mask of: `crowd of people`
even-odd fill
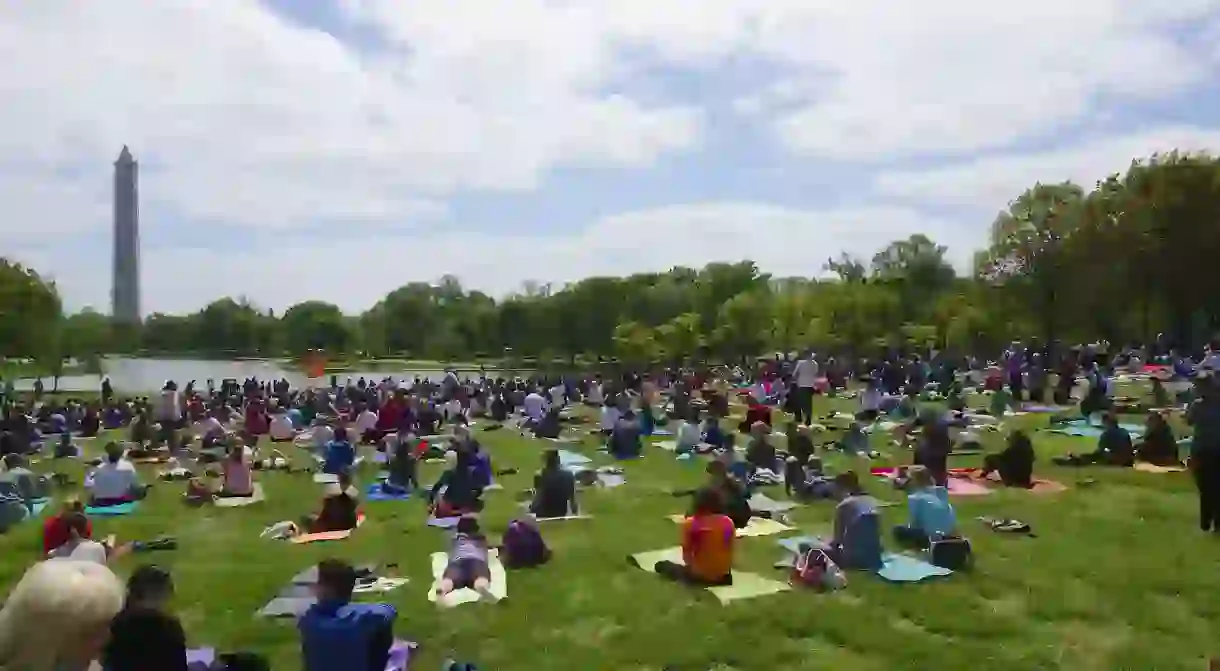
[[[151,398],[118,398],[107,380],[98,403],[35,398],[30,406],[6,398],[0,502],[29,516],[55,483],[29,469],[24,459],[40,451],[54,459],[81,455],[74,437],[96,436],[102,428],[125,430],[129,440],[107,442],[82,491],[44,524],[42,557],[14,588],[0,613],[0,670],[77,671],[98,660],[107,671],[188,668],[183,625],[164,607],[173,588],[171,575],[151,564],[139,567],[124,588],[108,566],[117,555],[175,547],[173,538],[123,544],[95,538],[86,509],[135,503],[147,494],[135,463],[146,460],[161,465],[160,478],[184,481],[186,500],[202,506],[221,498],[254,496],[256,470],[293,468],[288,447],[310,452],[321,474],[333,476],[316,511],[290,523],[289,535],[350,531],[361,523],[361,498],[352,478],[362,445],[373,446],[385,468],[380,488],[387,496],[423,490],[431,517],[455,521],[435,599],[468,587],[489,602],[497,600],[490,555],[496,549],[508,568],[541,565],[552,557],[535,520],[579,514],[579,473],[565,467],[557,450],[544,450],[523,514],[511,521],[498,544],[490,541],[477,516],[498,472],[470,424],[480,422],[480,431],[511,430],[550,440],[578,430],[572,419],[588,412],[610,455],[622,459],[641,456],[645,438],[664,432],[680,455],[708,455],[706,484],[689,492],[691,505],[681,528],[682,561],[661,561],[654,572],[673,581],[708,586],[731,584],[736,530],[773,513],[752,509],[750,499],[758,487],[779,483],[793,500],[834,500],[833,533],[824,546],[801,546],[792,574],[792,581],[841,588],[842,570],[879,568],[886,536],[899,546],[928,550],[935,564],[961,569],[971,558],[948,493],[950,454],[978,444],[977,432],[1024,404],[1042,404],[1049,389],[1064,418],[1101,419],[1097,450],[1056,460],[1069,465],[1179,464],[1182,458],[1167,414],[1180,407],[1193,430],[1189,461],[1199,492],[1201,529],[1220,533],[1220,387],[1210,373],[1220,356],[1210,352],[1199,365],[1172,352],[1154,353],[1134,348],[1112,357],[1102,346],[1059,352],[1013,345],[994,366],[942,354],[897,356],[847,363],[810,354],[766,360],[758,369],[672,370],[643,375],[460,379],[452,370],[441,379],[331,381],[317,388],[293,389],[286,380],[173,384]],[[327,560],[317,565],[316,602],[299,620],[304,669],[384,669],[393,643],[394,608],[387,604],[352,603],[357,571],[345,562]],[[912,448],[911,464],[899,468],[893,481],[907,493],[907,519],[884,532],[877,500],[867,494],[855,470],[833,473],[823,458],[831,449],[870,457],[870,435],[885,421],[895,440]],[[970,476],[1012,487],[1033,488],[1036,452],[1028,432],[1012,430],[1003,449],[983,456],[982,467]],[[1112,381],[1118,372],[1157,376],[1145,429],[1137,441],[1117,419],[1139,400],[1116,397]],[[846,416],[814,416],[814,399],[819,393],[855,397],[859,408]],[[214,668],[266,668],[257,654],[232,653]],[[431,487],[420,487],[418,463],[443,459],[443,472]],[[972,388],[987,393],[987,409],[975,413],[962,398]],[[725,421],[738,403],[746,405],[742,422],[726,428]],[[1085,389],[1078,412],[1068,406],[1081,378]]]

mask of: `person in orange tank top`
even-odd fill
[[[731,519],[723,514],[720,494],[711,488],[704,488],[696,492],[693,514],[685,520],[682,526],[682,540],[683,564],[665,561],[659,562],[654,569],[657,573],[672,580],[699,586],[732,584],[732,569],[735,528]]]

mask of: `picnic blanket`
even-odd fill
[[[722,605],[745,599],[788,591],[792,588],[786,583],[766,578],[757,574],[740,571],[732,571],[733,585],[702,588],[712,594]],[[683,565],[682,547],[673,547],[665,549],[634,554],[629,557],[630,564],[650,573],[655,573],[656,565],[663,560]]]
[[[491,575],[490,584],[491,593],[498,599],[504,599],[507,595],[507,575],[497,550],[491,549],[488,556],[488,563]],[[429,601],[436,603],[438,599],[436,592],[448,563],[448,555],[444,552],[436,552],[431,555],[431,564],[434,581],[428,592]],[[450,607],[480,601],[481,597],[474,589],[464,588],[451,592],[440,598],[440,605]]]

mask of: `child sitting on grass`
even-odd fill
[[[498,600],[491,590],[491,575],[489,563],[489,546],[486,538],[480,530],[477,519],[471,516],[463,516],[458,522],[448,553],[448,563],[435,590],[438,603],[443,603],[443,597],[456,590],[466,588],[474,589],[483,599],[494,602]]]

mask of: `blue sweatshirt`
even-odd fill
[[[364,671],[373,667],[373,642],[385,642],[387,652],[393,640],[392,629],[397,613],[391,605],[376,603],[346,603],[334,601],[321,601],[310,607],[297,623],[300,633],[304,671]]]
[[[956,525],[956,519],[955,512],[949,501],[949,494],[947,488],[939,486],[913,491],[908,497],[908,505],[910,518],[909,523],[911,527],[922,531],[930,536],[944,536],[954,532]]]

